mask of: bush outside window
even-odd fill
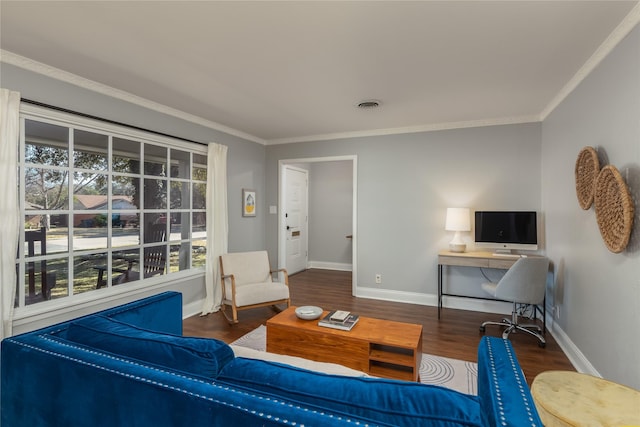
[[[160,281],[166,276],[192,269],[203,269],[206,255],[206,146],[104,123],[86,118],[39,109],[30,109],[22,112],[18,172],[20,210],[23,220],[16,267],[17,277],[16,308],[92,292],[99,298],[100,290],[114,287],[143,286]]]

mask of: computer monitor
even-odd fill
[[[496,252],[511,252],[511,250],[538,250],[537,227],[537,217],[535,211],[475,211],[475,241],[476,247],[496,249]]]

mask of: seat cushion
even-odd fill
[[[289,287],[283,283],[277,282],[264,282],[260,283],[247,284],[236,288],[236,305],[239,307],[251,305],[265,302],[289,299]],[[230,299],[231,293],[230,285],[226,291],[227,298]]]
[[[437,426],[442,427],[465,426],[482,426],[478,401],[475,396],[467,395],[445,388],[417,383],[373,378],[349,377],[324,374],[274,362],[247,359],[239,357],[227,364],[216,380],[216,384],[226,383],[259,390],[276,398],[282,398],[355,416],[365,417],[381,423],[406,426]]]
[[[66,339],[81,344],[112,353],[128,357],[210,379],[217,377],[221,369],[235,357],[231,348],[225,343],[214,339],[185,337],[175,335],[155,332],[147,330],[103,316],[90,316],[71,323],[66,333]]]

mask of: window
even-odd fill
[[[37,107],[23,105],[18,170],[20,209],[23,220],[17,260],[17,289],[15,307],[22,307],[91,292],[97,298],[105,294],[99,290],[115,287],[144,286],[170,279],[166,275],[180,276],[186,270],[203,270],[206,253],[206,146],[148,133]]]

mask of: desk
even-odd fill
[[[440,319],[442,304],[442,296],[452,296],[457,297],[496,301],[501,301],[494,298],[488,298],[465,295],[452,294],[443,292],[443,285],[442,283],[444,266],[461,266],[498,269],[508,270],[519,258],[514,256],[506,256],[494,255],[492,252],[478,251],[459,253],[447,251],[441,251],[438,255],[438,319]],[[546,331],[546,304],[543,303],[542,311],[543,331]],[[540,309],[536,306],[536,312]],[[528,255],[534,257],[537,255]]]

